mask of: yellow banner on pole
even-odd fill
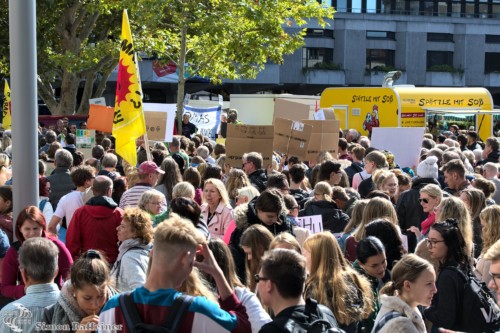
[[[136,59],[134,55],[135,51],[128,18],[127,11],[124,9],[122,23],[122,39],[120,51],[120,56],[116,86],[115,108],[112,133],[115,138],[115,147],[118,154],[132,166],[136,166],[137,162],[137,150],[135,140],[146,133],[146,129],[143,108],[142,93],[141,86]]]
[[[10,88],[7,81],[5,79],[4,92],[4,100],[2,110],[3,110],[3,114],[2,127],[5,129],[11,129],[12,124],[11,109],[11,93]]]

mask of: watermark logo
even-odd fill
[[[16,310],[9,311],[3,319],[3,323],[8,327],[14,332],[23,332],[22,327],[26,325],[30,325],[32,322],[32,318],[33,316],[30,310],[25,307],[21,304],[17,303],[12,303]]]

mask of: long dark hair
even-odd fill
[[[468,253],[465,241],[458,227],[458,220],[450,218],[444,221],[433,224],[430,228],[440,233],[447,247],[447,254],[441,266],[445,266],[455,261],[461,268],[469,270],[471,261],[470,254]]]
[[[397,227],[391,222],[387,220],[383,219],[376,219],[365,226],[366,236],[373,236],[378,238],[384,245],[387,258],[387,268],[391,271],[393,266],[395,262],[401,259],[406,252],[403,246],[402,240],[399,234]]]

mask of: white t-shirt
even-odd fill
[[[71,221],[73,215],[76,210],[84,205],[83,198],[85,192],[81,192],[75,190],[63,196],[60,200],[54,213],[54,215],[60,218],[66,217],[66,223],[68,228]]]

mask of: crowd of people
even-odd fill
[[[225,146],[188,129],[168,143],[156,142],[153,147],[145,147],[143,140],[137,140],[138,166],[129,165],[114,153],[112,137],[98,132],[91,156],[85,156],[76,146],[75,127],[61,120],[54,129],[40,128],[39,205],[26,207],[15,217],[13,211],[10,131],[4,131],[0,156],[0,307],[0,332],[70,332],[98,332],[147,331],[176,322],[179,332],[305,332],[315,324],[317,332],[332,331],[353,333],[384,332],[460,332],[471,326],[461,315],[464,308],[464,276],[471,276],[489,287],[496,303],[500,295],[500,216],[499,141],[492,136],[481,142],[476,132],[456,129],[443,135],[424,134],[418,165],[400,168],[392,152],[370,145],[370,140],[351,128],[340,133],[338,156],[322,151],[314,161],[302,161],[297,157],[274,153],[272,165],[264,165],[260,152],[245,152],[240,168],[231,167],[225,159]],[[321,217],[323,231],[317,232],[300,223],[307,216]]]

